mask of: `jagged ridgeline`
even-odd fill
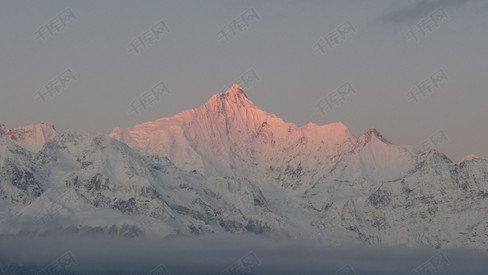
[[[299,127],[261,110],[252,103],[237,84],[226,92],[214,95],[202,106],[165,118],[143,123],[127,129],[115,128],[109,136],[92,137],[73,133],[57,133],[52,126],[40,124],[14,131],[1,127],[0,160],[0,235],[94,234],[127,236],[132,238],[154,235],[166,237],[185,236],[226,232],[237,234],[278,234],[287,238],[321,239],[333,242],[357,242],[369,244],[404,244],[414,246],[453,247],[486,247],[488,228],[484,219],[488,210],[488,160],[472,156],[456,164],[437,150],[422,151],[410,146],[399,146],[391,143],[374,128],[355,138],[341,122],[320,126],[312,123]]]

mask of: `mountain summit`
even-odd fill
[[[389,157],[396,157],[399,150],[382,136],[375,128],[356,139],[341,122],[320,126],[312,122],[302,127],[286,122],[274,115],[261,110],[252,103],[239,85],[235,84],[224,93],[215,94],[202,106],[182,112],[173,116],[143,123],[127,129],[115,128],[110,136],[146,153],[166,156],[174,162],[177,166],[187,170],[195,170],[206,175],[220,175],[263,178],[266,174],[271,181],[278,181],[280,185],[295,188],[311,184],[334,167],[343,158],[370,144],[376,145],[366,147],[369,154],[378,154],[377,161],[390,162]],[[409,163],[412,161],[402,159],[402,163]],[[408,170],[413,167],[401,167]],[[410,157],[406,153],[403,157]]]
[[[239,85],[235,83],[223,94],[225,95],[242,96],[243,96],[247,98],[247,96],[244,91]]]

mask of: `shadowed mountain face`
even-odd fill
[[[417,246],[447,247],[451,246],[484,247],[488,241],[487,225],[485,220],[488,204],[488,160],[472,157],[455,164],[438,151],[420,152],[409,146],[394,146],[374,128],[355,138],[341,122],[319,126],[312,123],[299,127],[261,110],[252,103],[237,84],[226,92],[214,95],[202,106],[165,118],[143,123],[128,129],[115,128],[109,136],[89,137],[71,133],[62,133],[49,139],[39,152],[33,153],[12,142],[11,135],[2,134],[0,148],[0,235],[33,234],[97,234],[136,237],[144,235],[173,236],[196,235],[224,232],[279,235],[287,238],[324,239],[333,242],[357,242],[369,244],[402,244]]]

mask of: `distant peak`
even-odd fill
[[[231,86],[232,87],[228,89],[230,90],[238,90],[243,91],[239,84],[235,83]]]
[[[450,159],[444,154],[440,152],[435,149],[430,149],[428,152],[424,153],[424,154],[429,161],[436,164],[452,163],[452,160]]]
[[[478,159],[488,160],[488,158],[480,157],[476,155],[472,154],[467,156],[466,156],[463,158],[462,158],[460,162],[469,161],[473,160]]]
[[[236,83],[235,83],[223,94],[226,95],[235,95],[239,96],[242,95],[247,98],[247,96],[242,88]]]
[[[243,108],[245,109],[254,108],[255,106],[249,99],[241,87],[237,84],[234,84],[225,92],[218,93],[213,95],[204,105],[208,106],[212,106],[211,108],[220,112],[226,106],[234,106],[238,108]]]
[[[461,160],[461,162],[463,161],[476,159],[480,158],[476,155],[473,154],[466,156]]]
[[[7,129],[4,124],[0,125],[0,135],[8,139],[33,151],[37,151],[41,149],[44,144],[48,141],[54,138],[58,134],[55,129],[53,125],[47,124],[45,122],[41,122],[41,123],[23,126],[15,128]]]
[[[372,128],[362,135],[368,139],[368,141],[373,137],[374,137],[385,143],[390,144],[391,144],[385,137],[374,128]]]
[[[365,147],[369,144],[381,143],[386,144],[392,144],[374,128],[372,128],[357,138],[357,141],[356,148],[361,149]]]

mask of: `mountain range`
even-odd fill
[[[335,243],[356,242],[360,243],[419,246],[485,248],[488,236],[486,215],[488,211],[488,160],[471,155],[456,163],[437,150],[422,151],[412,146],[396,146],[374,128],[356,138],[341,122],[325,125],[309,124],[299,127],[261,110],[249,100],[244,91],[236,83],[227,92],[216,94],[200,107],[124,129],[116,127],[109,135],[90,136],[69,132],[59,132],[45,123],[13,129],[0,128],[0,235],[101,234],[135,238],[151,235],[166,237],[219,233],[276,235],[294,239],[320,239]]]

